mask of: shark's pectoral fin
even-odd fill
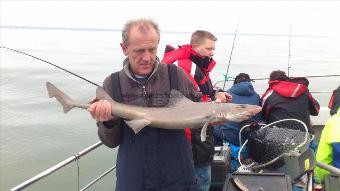
[[[201,130],[201,136],[200,134],[201,140],[202,142],[206,141],[207,128],[209,124],[215,117],[211,117],[204,125]]]
[[[143,119],[138,119],[136,120],[127,121],[127,120],[124,121],[136,134],[142,129],[146,126],[150,124],[151,122],[149,120]]]

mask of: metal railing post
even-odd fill
[[[75,155],[68,158],[55,165],[48,169],[29,179],[11,189],[11,191],[18,191],[23,189],[34,183],[43,178],[49,175],[65,166],[74,161],[85,155],[91,151],[95,149],[103,144],[102,142],[98,142],[81,151]]]
[[[90,187],[99,180],[105,176],[117,167],[116,166],[115,164],[114,166],[110,168],[110,169],[106,171],[101,175],[95,179],[91,182],[81,189],[78,191],[84,191]]]

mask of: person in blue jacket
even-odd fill
[[[231,149],[232,155],[232,170],[234,171],[238,166],[237,157],[239,149],[241,145],[239,145],[239,134],[240,128],[249,123],[261,120],[261,114],[258,114],[249,120],[241,122],[232,122],[226,123],[222,125],[215,125],[213,133],[215,141],[215,145],[221,145],[228,142]],[[235,77],[234,84],[231,88],[226,91],[232,96],[232,103],[243,104],[261,105],[260,102],[260,97],[255,91],[251,82],[249,75],[245,73],[240,73]],[[246,137],[242,137],[243,140]]]

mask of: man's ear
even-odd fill
[[[128,50],[127,46],[126,46],[122,43],[120,43],[120,45],[125,56],[128,56]]]
[[[193,44],[191,45],[193,50],[197,52],[198,50],[199,52],[199,46],[201,45],[197,44]]]

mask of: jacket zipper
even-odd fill
[[[143,94],[146,100],[147,97],[147,93],[145,85],[142,86],[143,92]]]
[[[146,90],[146,85],[144,84],[143,86],[142,84],[142,88],[145,102],[148,107],[150,105],[149,100],[150,102],[147,91]]]

